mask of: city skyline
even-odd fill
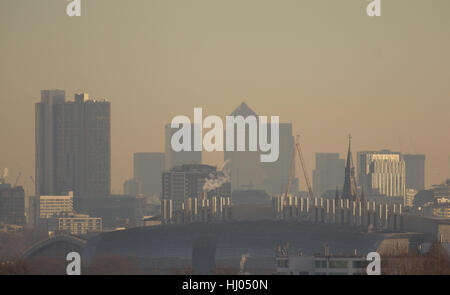
[[[209,152],[201,151],[201,164],[212,165],[219,167],[223,164],[223,152]],[[124,179],[119,180],[119,183],[115,184],[111,180],[111,191],[114,193],[123,193],[123,183],[130,179],[130,177],[133,178],[133,167],[131,164],[131,174],[124,174]],[[133,158],[135,154],[150,153],[163,154],[167,153],[166,140],[167,142],[167,131],[168,125],[164,123],[164,133],[165,138],[164,143],[164,147],[162,151],[149,151],[133,152],[131,156],[131,162],[133,162]],[[299,175],[300,181],[300,189],[306,191],[307,189],[305,186],[303,179],[303,172],[299,170],[301,168],[296,165],[296,169],[295,173]],[[23,174],[22,171],[13,171],[14,167],[0,167],[1,168],[9,168],[9,180],[11,183],[13,179],[17,178],[18,173]],[[342,153],[342,152],[329,151],[327,152],[313,152],[313,157],[315,157],[319,154],[328,153],[339,154],[339,157],[345,158],[346,152]],[[18,183],[26,189],[28,194],[30,190],[29,184],[25,183],[28,181],[26,174],[23,180],[25,184]],[[404,153],[395,149],[395,153],[400,153],[404,155],[415,156],[423,156],[422,154],[416,153]],[[307,172],[311,178],[313,174],[313,170],[318,167],[311,165],[309,170]],[[444,177],[441,182],[434,182],[427,184],[426,188],[443,182],[446,178]],[[365,151],[364,149],[358,150],[351,150],[355,157],[359,153]],[[430,165],[425,160],[425,166],[427,169]],[[384,148],[380,148],[379,151],[387,150],[389,149]],[[80,94],[74,93],[74,97],[80,96]],[[113,179],[114,170],[111,171],[112,176],[111,179]],[[338,185],[338,189],[342,189],[342,185]],[[281,124],[291,124],[282,121]],[[35,179],[36,175],[30,175]],[[81,95],[88,95],[86,92]],[[205,162],[205,157],[208,160],[206,160],[210,162]],[[425,182],[427,182],[428,178],[425,178]],[[60,90],[58,89],[49,89],[52,90]],[[400,144],[401,146],[401,139],[399,139]],[[370,149],[365,150],[377,150],[368,148]],[[111,121],[113,116],[111,114]],[[428,172],[424,174],[427,176]],[[49,91],[47,90],[40,90],[43,91]],[[69,96],[69,102],[70,100],[70,93]],[[312,160],[311,163],[315,163]],[[113,110],[114,106],[111,107]],[[67,91],[61,90],[65,92]],[[286,157],[285,155],[282,157]]]
[[[292,282],[295,288],[308,275],[439,275],[450,275],[450,0],[150,0],[0,0],[0,278],[7,275],[145,275],[147,284],[160,285],[168,293],[276,292],[277,287]]]
[[[206,114],[226,115],[244,101],[260,115],[279,115],[281,122],[292,123],[294,135],[301,134],[304,152],[310,175],[314,167],[314,154],[321,152],[337,152],[344,158],[346,151],[346,135],[353,133],[353,151],[390,149],[405,154],[426,154],[426,186],[443,182],[449,172],[450,139],[447,135],[450,87],[446,78],[450,73],[450,42],[448,38],[450,23],[446,13],[450,8],[449,1],[436,1],[437,9],[423,1],[399,1],[384,3],[386,13],[379,19],[368,18],[364,13],[365,2],[310,1],[290,2],[280,6],[272,1],[259,1],[256,10],[253,1],[210,3],[206,1],[195,1],[188,4],[159,2],[134,5],[117,1],[95,1],[87,4],[83,16],[73,19],[64,14],[66,3],[50,1],[34,3],[6,0],[1,2],[1,56],[0,83],[2,102],[7,107],[0,110],[0,134],[4,142],[0,167],[9,167],[11,183],[21,171],[20,183],[30,192],[33,185],[28,177],[34,175],[34,103],[38,101],[40,90],[51,88],[64,89],[68,94],[88,92],[94,97],[107,98],[111,103],[112,191],[120,193],[124,181],[132,176],[132,157],[135,152],[164,152],[164,125],[177,115],[190,114],[193,107],[203,107]],[[203,153],[204,163],[220,166],[223,162],[223,154]],[[192,17],[198,22],[189,23]]]

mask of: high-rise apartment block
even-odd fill
[[[110,103],[105,100],[101,101],[90,99],[87,94],[75,94],[74,101],[65,102],[65,90],[41,90],[41,102],[35,104],[35,124],[36,190],[36,195],[61,195],[73,190],[75,196],[106,196],[110,194]]]

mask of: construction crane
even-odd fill
[[[295,149],[293,149],[292,160],[291,164],[289,177],[287,186],[285,192],[285,198],[287,198],[287,194],[288,196],[292,184],[292,180],[295,168]]]
[[[306,184],[308,189],[309,195],[311,199],[314,197],[310,182],[309,177],[307,173],[306,165],[304,160],[303,157],[300,144],[300,135],[297,135],[296,138],[296,144],[295,142],[296,150],[297,150],[301,165],[305,179]]]
[[[285,198],[289,194],[290,188],[291,186],[295,168],[295,158],[296,150],[298,155],[303,173],[304,175],[310,198],[314,198],[313,193],[308,175],[306,171],[307,171],[305,162],[301,151],[300,141],[300,137],[298,134],[296,137],[296,141],[294,145],[295,147],[293,150],[292,160],[289,177],[288,182],[285,193]]]

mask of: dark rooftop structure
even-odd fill
[[[103,233],[89,240],[82,256],[87,264],[97,257],[108,254],[117,255],[138,259],[141,266],[144,270],[156,269],[161,273],[167,273],[176,268],[200,268],[199,272],[204,274],[204,270],[214,266],[220,268],[239,268],[239,264],[243,255],[248,256],[246,268],[253,274],[270,274],[275,271],[276,255],[277,246],[288,243],[293,249],[302,249],[303,253],[311,255],[321,250],[325,242],[335,253],[346,254],[354,253],[355,249],[363,255],[375,250],[385,237],[382,233],[364,233],[357,230],[334,225],[312,224],[289,222],[259,221],[256,222],[202,223],[184,225],[180,224],[146,227]]]

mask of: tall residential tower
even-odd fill
[[[36,165],[36,195],[61,195],[73,190],[75,196],[106,196],[110,194],[110,103],[105,100],[100,101],[89,99],[88,94],[75,94],[75,101],[65,102],[65,90],[41,90],[41,102],[35,104],[35,133],[36,145],[35,149]]]

